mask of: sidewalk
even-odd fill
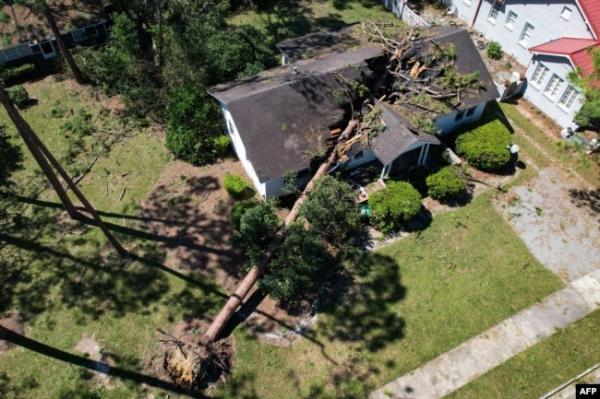
[[[566,287],[545,298],[542,302],[522,311],[475,337],[430,361],[417,369],[392,381],[371,394],[371,399],[415,399],[420,398],[429,399],[440,398],[456,390],[507,360],[551,335],[555,332],[584,317],[600,307],[600,269],[569,283]]]

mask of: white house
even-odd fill
[[[350,118],[348,98],[342,94],[348,88],[341,82],[356,81],[368,87],[378,87],[385,75],[385,56],[381,47],[365,45],[361,47],[324,54],[311,59],[303,59],[302,54],[281,54],[290,64],[268,70],[246,79],[210,88],[208,93],[219,102],[237,155],[257,190],[264,198],[281,196],[286,175],[306,176],[332,145]],[[441,144],[438,138],[413,125],[401,104],[377,103],[381,110],[380,119],[383,130],[373,138],[363,137],[341,155],[337,168],[354,168],[369,162],[380,162],[383,179],[392,169],[425,164],[431,147]],[[461,97],[461,105],[442,115],[437,114],[431,118],[443,135],[465,124],[477,121],[487,103],[496,99],[499,94],[467,31],[458,29],[446,29],[431,33],[430,37],[422,39],[423,51],[432,46],[454,45],[456,71],[461,74],[479,73],[478,89],[465,92]],[[298,45],[289,46],[297,53]],[[310,40],[315,42],[315,35],[310,35]]]
[[[573,117],[583,104],[583,99],[578,89],[569,83],[568,74],[576,68],[580,68],[582,73],[587,74],[591,72],[591,58],[588,51],[600,45],[600,0],[451,0],[458,16],[488,39],[499,42],[502,46],[503,50],[511,55],[521,64],[527,68],[528,85],[523,95],[562,127],[574,127]]]

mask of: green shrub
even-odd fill
[[[231,137],[228,135],[220,135],[215,138],[215,152],[218,158],[219,157],[223,157],[229,154],[229,152],[231,144]]]
[[[247,196],[253,190],[245,180],[239,176],[232,174],[227,173],[223,179],[223,185],[225,189],[232,197],[237,199],[241,199]]]
[[[250,200],[238,202],[234,205],[231,211],[230,218],[233,225],[236,230],[240,231],[240,225],[242,216],[244,215],[246,211],[256,206],[257,206],[258,202]]]
[[[428,194],[433,198],[439,200],[446,200],[459,197],[466,192],[466,184],[465,180],[455,168],[450,166],[447,166],[426,178],[426,182],[428,189]]]
[[[487,171],[496,171],[502,169],[510,160],[511,156],[508,148],[511,143],[511,136],[506,126],[499,120],[494,120],[478,127],[458,137],[456,144],[456,148],[459,155],[464,156],[471,165],[479,169]]]
[[[0,65],[0,80],[2,80],[8,85],[12,84],[16,82],[24,80],[30,77],[36,72],[36,68],[35,64],[30,63],[26,63],[15,67],[5,67]]]
[[[419,213],[421,208],[421,197],[419,193],[411,184],[404,182],[393,181],[386,184],[387,188],[370,196],[369,203],[372,208],[372,221],[377,228],[386,233],[399,229],[404,224],[416,217]]]
[[[7,89],[7,93],[10,99],[17,107],[22,108],[27,105],[30,99],[29,95],[24,87],[20,85],[18,85]]]
[[[487,54],[491,59],[498,60],[502,58],[502,48],[501,44],[495,41],[492,41],[488,44],[487,49]]]
[[[249,267],[255,264],[260,260],[274,235],[279,225],[279,220],[275,212],[276,210],[272,203],[266,202],[261,202],[248,209],[241,215],[239,233],[234,240],[235,246],[243,252],[245,265]]]

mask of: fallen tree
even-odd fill
[[[338,150],[342,147],[345,142],[351,138],[353,133],[358,125],[359,121],[355,119],[352,119],[341,134],[333,148],[331,149],[326,161],[322,163],[304,189],[270,243],[262,259],[257,265],[253,266],[239,284],[224,306],[215,318],[201,339],[201,343],[205,345],[215,341],[226,325],[260,278],[264,275],[269,261],[285,236],[286,231],[288,226],[297,219],[302,205],[306,200],[318,180],[326,174],[334,166],[338,159],[340,154]]]

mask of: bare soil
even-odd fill
[[[14,332],[21,335],[25,335],[24,332],[24,324],[21,316],[18,312],[12,311],[3,315],[0,319],[0,326],[1,326]],[[0,355],[8,352],[13,349],[16,345],[14,343],[0,339]]]
[[[91,337],[84,334],[79,342],[75,346],[75,351],[82,353],[92,360],[99,362],[98,367],[99,371],[93,371],[90,380],[95,385],[110,389],[112,387],[109,375],[105,373],[106,369],[114,365],[114,361],[109,356],[104,354],[99,344],[95,341],[93,336]]]

